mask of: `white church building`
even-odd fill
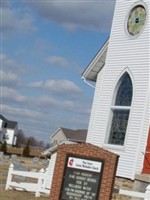
[[[87,81],[91,81],[96,82],[95,90],[86,143],[91,143],[98,146],[113,152],[120,156],[117,172],[117,176],[134,179],[136,173],[140,174],[143,172],[150,174],[150,136],[149,127],[150,121],[149,114],[150,95],[149,97],[150,87],[150,0],[134,0],[130,1],[124,0],[116,0],[116,4],[110,37],[103,46],[82,74],[82,78]]]

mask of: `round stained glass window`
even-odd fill
[[[127,22],[127,30],[130,35],[133,36],[139,35],[143,29],[144,26],[146,21],[146,10],[144,6],[142,5],[136,5],[136,6],[132,8],[129,14]]]

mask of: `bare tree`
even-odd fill
[[[19,129],[17,135],[17,146],[20,146],[22,144],[26,144],[27,139],[24,133],[21,129]]]
[[[18,130],[17,139],[17,146],[20,147],[22,145],[26,145],[27,141],[30,141],[30,145],[32,146],[39,147],[45,147],[45,143],[41,140],[42,141],[38,141],[35,137],[31,136],[27,137],[21,129]]]
[[[45,145],[44,141],[40,140],[42,141],[38,141],[38,145],[37,143],[38,147],[45,147]]]
[[[32,136],[31,136],[29,137],[28,138],[29,142],[30,140],[30,145],[33,146],[37,146],[38,141]]]

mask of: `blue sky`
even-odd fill
[[[77,1],[65,0],[66,1],[59,0],[49,1],[39,0],[29,1],[25,0],[13,1],[1,0],[1,57],[0,55],[1,65],[0,73],[1,81],[1,101],[0,112],[8,119],[18,122],[19,129],[22,129],[25,135],[34,137],[45,142],[49,142],[50,135],[60,127],[76,129],[87,129],[91,110],[93,97],[94,93],[94,89],[85,84],[81,78],[81,74],[88,65],[98,51],[109,36],[115,4],[115,0],[107,1],[75,0]]]

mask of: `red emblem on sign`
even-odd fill
[[[69,165],[72,166],[73,165],[73,161],[75,160],[72,159],[70,160],[69,161]]]

